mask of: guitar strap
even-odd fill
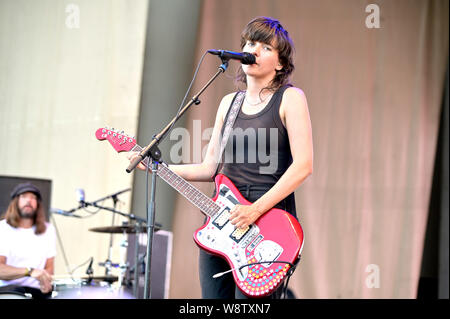
[[[212,180],[214,180],[214,177],[217,175],[219,166],[222,159],[222,156],[228,140],[230,134],[234,125],[236,119],[244,100],[246,91],[239,91],[235,96],[231,107],[229,111],[223,132],[222,140],[221,140],[219,156],[217,159],[217,163],[214,175],[212,176]]]

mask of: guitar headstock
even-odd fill
[[[123,132],[124,131],[118,132],[113,129],[109,129],[105,127],[105,128],[98,128],[95,134],[98,140],[108,140],[113,147],[117,152],[126,152],[131,151],[136,144],[136,140]]]

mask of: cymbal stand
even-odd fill
[[[113,235],[111,232],[110,237],[109,243],[108,254],[107,259],[104,264],[105,264],[105,274],[106,276],[110,275],[111,269],[111,258],[113,246]],[[117,195],[112,195],[113,205],[113,209],[116,210],[116,206],[118,201]],[[115,220],[115,214],[112,214],[112,219],[111,226],[114,226]]]
[[[121,260],[119,266],[119,271],[118,282],[119,290],[122,286],[123,280],[128,266],[127,259],[126,261],[127,253],[128,243],[126,231],[124,231],[123,234],[123,239],[120,244],[120,248]]]

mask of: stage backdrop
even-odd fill
[[[314,146],[314,173],[296,192],[297,210],[305,232],[305,245],[302,259],[290,285],[298,298],[415,298],[419,276],[433,169],[445,70],[448,57],[448,1],[376,1],[378,10],[369,5],[371,1],[331,1],[267,0],[249,1],[231,0],[227,1],[204,1],[200,22],[197,60],[207,49],[225,49],[239,51],[239,36],[246,23],[256,16],[262,15],[276,17],[289,32],[296,45],[294,84],[302,89],[307,96],[312,123]],[[173,298],[200,297],[197,269],[198,250],[191,240],[192,232],[202,224],[203,216],[181,196],[177,201],[174,222],[174,249],[171,294]],[[205,93],[200,106],[189,113],[188,124],[193,132],[193,120],[201,120],[202,129],[212,126],[217,106],[222,96],[235,90],[232,79],[237,62],[232,61],[229,70]],[[195,87],[200,88],[216,70],[220,62],[216,57],[208,57]],[[197,183],[204,191],[211,192],[212,185]],[[373,18],[376,10],[380,15],[378,29]]]
[[[94,135],[96,128],[108,125],[136,133],[148,1],[90,1],[86,0],[68,1],[51,0],[29,1],[25,0],[11,1],[0,1],[0,134],[3,140],[0,155],[0,175],[32,177],[52,180],[52,208],[68,209],[78,206],[75,192],[77,188],[84,188],[87,202],[132,186],[132,175],[124,173],[126,160],[120,161],[107,142],[98,142]],[[70,270],[94,257],[94,275],[104,275],[104,268],[98,267],[96,263],[107,260],[110,235],[90,232],[88,228],[112,225],[112,213],[98,210],[94,215],[79,210],[79,215],[91,217],[78,219],[56,215],[51,221],[57,226],[61,239],[58,246],[55,268],[56,275],[65,275]],[[118,211],[128,212],[131,201],[130,192],[119,197]],[[113,237],[113,262],[119,262],[119,238]],[[85,274],[87,263],[73,272],[77,277]],[[112,200],[104,201],[105,206],[112,207]],[[122,218],[116,217],[114,222],[119,225]]]

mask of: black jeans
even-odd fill
[[[202,294],[202,298],[209,299],[250,299],[240,291],[235,284],[233,276],[231,272],[218,278],[211,278],[215,274],[229,270],[230,267],[225,259],[208,253],[201,249],[200,248],[199,257],[199,275]],[[237,186],[238,189],[244,197],[251,202],[254,202],[266,193],[270,189],[271,185],[244,185],[242,186]],[[278,299],[281,297],[282,287],[281,285],[275,292],[262,299]],[[275,206],[276,207],[287,211],[287,204],[286,200],[284,200]]]

